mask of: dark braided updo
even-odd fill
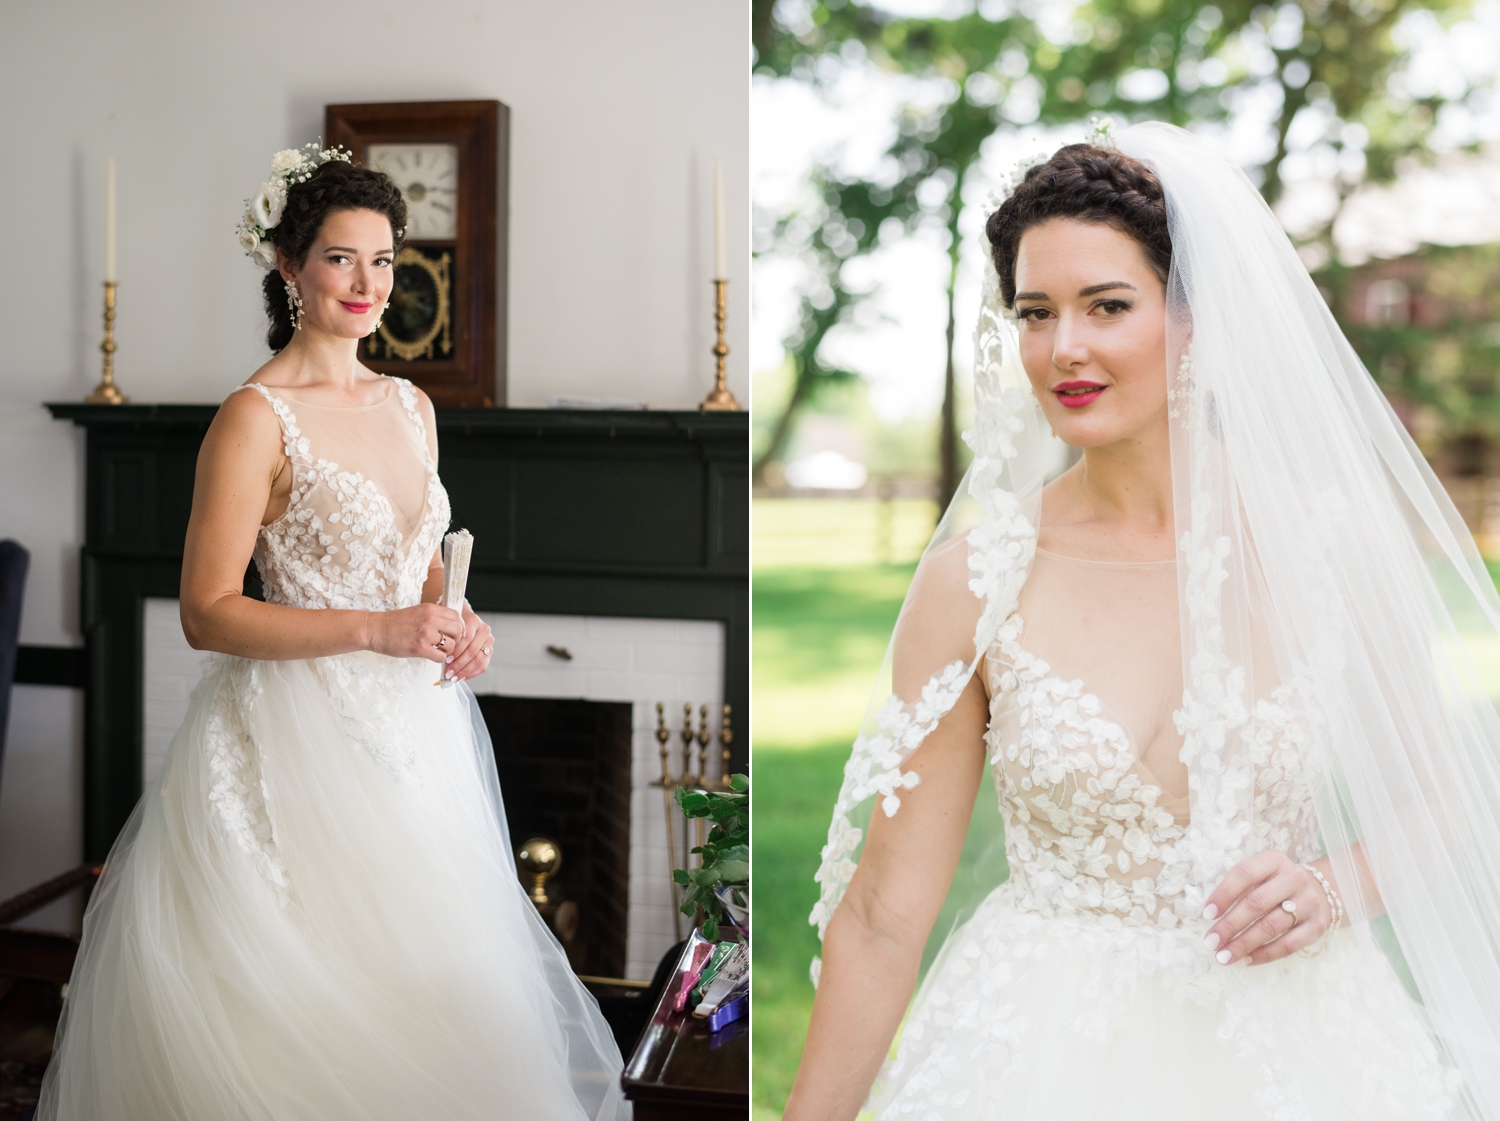
[[[1015,266],[1020,239],[1027,230],[1053,219],[1066,218],[1108,225],[1133,238],[1140,245],[1147,262],[1164,285],[1167,281],[1172,255],[1163,190],[1155,174],[1141,162],[1119,152],[1086,144],[1064,146],[1044,163],[1029,169],[1018,187],[987,220],[986,232],[999,278],[1001,297],[1007,309],[1013,306],[1016,291]]]
[[[330,213],[357,210],[371,210],[386,216],[390,223],[396,252],[400,250],[407,221],[407,208],[397,184],[385,173],[340,160],[331,160],[318,166],[305,181],[290,185],[284,210],[274,232],[275,245],[300,270]],[[291,342],[294,332],[286,285],[278,270],[272,268],[262,283],[270,326],[266,339],[272,352],[279,352]]]

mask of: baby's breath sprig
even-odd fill
[[[1117,147],[1114,130],[1115,122],[1110,116],[1095,116],[1090,118],[1090,129],[1085,135],[1085,142],[1099,148],[1113,149]]]

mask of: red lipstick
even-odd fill
[[[373,306],[372,302],[359,303],[348,301],[339,301],[342,307],[354,314],[358,315],[362,315],[368,312]]]
[[[1104,385],[1086,381],[1077,380],[1060,383],[1052,387],[1052,391],[1063,406],[1072,409],[1080,408],[1098,399],[1106,389]]]

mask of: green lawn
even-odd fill
[[[907,564],[852,569],[757,567],[754,582],[754,763],[756,806],[752,829],[755,909],[753,988],[754,1107],[756,1121],[779,1118],[795,1073],[814,995],[807,969],[818,948],[815,930],[806,921],[818,893],[813,879],[845,762],[914,566]]]

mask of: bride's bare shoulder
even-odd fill
[[[220,406],[205,436],[204,447],[210,454],[252,455],[258,458],[278,458],[283,454],[281,425],[271,404],[262,393],[251,388],[248,382],[229,393]]]
[[[969,567],[969,533],[965,531],[929,550],[918,566],[900,616],[899,628],[907,639],[917,639],[924,645],[932,643],[960,648],[967,642],[971,647],[974,629],[982,604],[969,585],[972,574]]]

